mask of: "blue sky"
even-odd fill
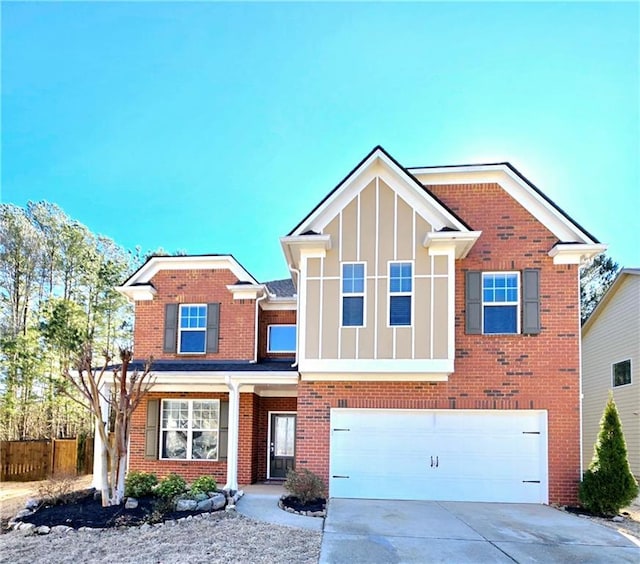
[[[23,205],[29,200],[48,200],[61,206],[70,216],[128,248],[185,250],[189,253],[232,253],[260,281],[288,276],[278,239],[296,225],[374,145],[381,144],[405,166],[509,161],[602,242],[610,243],[610,255],[624,266],[640,266],[637,228],[640,205],[640,143],[639,8],[637,3],[420,3],[395,4],[101,3],[4,3],[2,7],[2,201]]]

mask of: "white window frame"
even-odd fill
[[[483,271],[481,278],[481,289],[480,287],[482,303],[481,308],[481,322],[482,334],[489,335],[514,335],[521,334],[521,310],[522,294],[521,275],[520,271]],[[484,283],[485,275],[513,275],[516,274],[517,286],[516,284],[517,296],[517,301],[515,302],[506,301],[502,302],[485,302],[484,297]],[[513,306],[516,305],[516,331],[512,333],[485,333],[484,317],[485,315],[485,307],[500,306]]]
[[[366,327],[367,319],[366,313],[367,309],[366,287],[367,285],[367,263],[362,261],[345,261],[340,263],[340,309],[339,307],[340,325],[341,328],[359,328]],[[343,306],[345,297],[362,297],[363,299],[362,325],[343,325]],[[363,265],[363,290],[361,293],[357,292],[350,292],[346,293],[343,291],[344,287],[344,271],[343,267],[346,265]]]
[[[414,297],[415,279],[415,266],[413,260],[394,260],[388,261],[387,270],[387,321],[386,319],[387,328],[413,328],[415,315],[414,312],[414,305],[415,301]],[[391,324],[391,296],[407,296],[411,298],[411,323],[404,325]],[[391,292],[391,265],[401,265],[403,264],[409,264],[411,267],[411,292],[405,292],[401,291],[395,292]]]
[[[207,348],[207,333],[208,309],[207,304],[197,303],[187,303],[183,304],[179,304],[177,324],[177,348],[178,354],[201,355],[206,354]],[[205,323],[203,328],[181,328],[182,309],[186,307],[204,307],[205,311]],[[181,336],[183,331],[187,332],[196,331],[204,331],[204,350],[195,352],[193,351],[181,351]]]
[[[159,459],[186,462],[199,462],[208,461],[212,462],[219,461],[220,453],[220,420],[221,412],[219,399],[199,398],[190,399],[180,398],[165,398],[160,400],[160,418],[159,425],[160,429],[159,434]],[[193,402],[211,402],[217,404],[218,414],[218,425],[216,429],[193,429]],[[163,457],[163,433],[168,431],[185,431],[187,434],[187,458],[177,458]],[[163,426],[164,422],[164,417],[165,403],[170,401],[179,402],[188,402],[188,421],[187,428],[183,429],[177,428],[166,428]],[[215,432],[217,436],[216,458],[193,458],[193,431]]]
[[[271,329],[274,327],[291,327],[295,328],[297,333],[297,328],[296,324],[269,324],[267,327],[267,352],[275,354],[280,353],[295,353],[295,343],[297,340],[297,334],[296,335],[296,339],[294,339],[294,348],[290,350],[271,350]]]
[[[633,384],[632,359],[630,358],[627,358],[611,363],[611,385],[612,389],[618,389],[623,388],[629,386]],[[629,375],[630,379],[629,383],[619,385],[615,385],[615,374],[614,370],[616,365],[621,364],[628,361],[629,363]]]

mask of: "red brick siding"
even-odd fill
[[[456,349],[455,371],[447,382],[429,383],[321,382],[299,382],[298,394],[297,466],[306,467],[328,479],[329,449],[329,410],[343,400],[342,407],[412,408],[431,409],[548,409],[549,497],[551,503],[575,503],[580,476],[579,429],[579,336],[578,275],[576,265],[554,265],[547,254],[556,241],[554,236],[500,188],[492,184],[432,187],[432,191],[472,227],[484,232],[467,258],[456,263]],[[540,268],[541,330],[539,335],[516,335],[512,336],[466,335],[464,325],[464,274],[466,270],[521,270],[529,267]]]
[[[267,436],[268,432],[268,411],[296,411],[296,397],[276,398],[262,398],[252,393],[240,393],[238,481],[240,485],[252,483],[266,479]],[[156,473],[160,478],[174,472],[191,482],[200,475],[213,475],[222,487],[226,482],[227,461],[195,461],[153,460],[144,458],[144,449],[146,418],[146,401],[134,412],[130,444],[130,469]],[[217,399],[228,401],[228,393],[158,393],[149,393],[147,399]]]
[[[235,275],[228,270],[165,270],[157,273],[151,281],[158,293],[152,301],[136,301],[134,336],[135,356],[142,359],[152,356],[156,359],[189,359],[252,360],[254,356],[255,320],[255,300],[234,300],[232,293],[225,287],[238,281]],[[163,342],[165,307],[167,303],[187,304],[192,303],[213,303],[220,302],[219,353],[213,353],[192,355],[163,353]]]
[[[258,344],[259,358],[291,358],[295,353],[267,353],[267,344],[268,337],[267,333],[269,325],[284,324],[296,324],[296,310],[261,310],[259,315]]]

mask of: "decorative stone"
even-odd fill
[[[51,528],[51,533],[59,534],[63,534],[73,530],[72,527],[71,527],[64,525],[58,525]]]
[[[125,503],[125,509],[133,509],[137,508],[139,504],[138,500],[132,497],[128,497]]]
[[[140,531],[144,531],[145,532],[151,530],[151,525],[147,523],[143,523],[139,528]]]
[[[40,502],[38,500],[33,498],[29,498],[25,503],[25,509],[32,511],[34,511],[38,506]]]
[[[225,507],[227,500],[225,495],[221,493],[216,493],[211,497],[212,505],[212,510],[219,510]]]
[[[100,529],[89,527],[81,527],[77,530],[80,532],[87,532],[92,533],[101,531],[100,530]]]
[[[51,532],[51,528],[45,525],[41,525],[41,526],[36,527],[35,532],[40,535],[46,535],[50,533]]]
[[[617,515],[612,518],[612,521],[617,522],[622,522],[624,521],[624,517]]]
[[[18,530],[23,531],[32,531],[34,528],[35,530],[35,525],[31,523],[20,523],[18,526]]]
[[[235,511],[236,509],[236,505],[231,503],[227,505],[225,509],[227,510],[225,511]]]
[[[102,496],[102,495],[101,491],[96,491],[93,493],[93,497],[94,501],[98,501],[101,500]]]
[[[33,511],[29,509],[23,509],[17,513],[14,519],[18,520],[31,515],[33,514]]]
[[[195,500],[199,502],[205,500],[206,500],[210,497],[205,493],[198,493],[193,496]]]
[[[196,509],[198,503],[196,500],[186,499],[179,499],[176,503],[176,511],[192,511]]]

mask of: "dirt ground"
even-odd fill
[[[20,482],[0,482],[0,519],[3,523],[15,515],[19,510],[23,509],[27,499],[37,497],[41,490],[52,487],[52,480],[42,480],[44,481]],[[71,491],[82,490],[90,487],[93,475],[85,475],[76,477],[62,479],[68,482]]]

